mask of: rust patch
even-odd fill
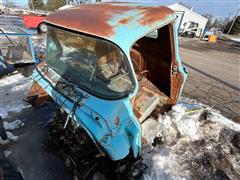
[[[114,35],[115,31],[113,26],[109,23],[112,17],[119,14],[123,14],[128,11],[135,10],[139,11],[139,14],[143,14],[144,17],[140,20],[140,24],[149,25],[166,17],[170,13],[174,12],[168,8],[164,7],[148,7],[136,5],[136,6],[131,5],[131,7],[127,2],[126,4],[122,3],[121,4],[117,3],[97,3],[95,4],[89,4],[81,5],[77,7],[64,10],[61,10],[49,15],[45,20],[51,24],[52,24],[64,27],[70,29],[87,33],[104,37],[108,37]],[[119,24],[128,24],[131,17],[127,17],[119,20]]]
[[[153,85],[147,78],[143,77],[139,83],[139,89],[136,96],[134,97],[132,101],[133,109],[135,115],[138,119],[138,120],[141,124],[152,112],[160,101],[159,97],[162,97],[163,95],[156,86]]]
[[[173,105],[175,105],[177,101],[181,87],[181,86],[183,83],[183,76],[179,71],[178,74],[175,76],[171,76],[171,98],[168,99],[168,104]]]
[[[171,110],[171,106],[169,105],[160,105],[162,106],[158,105],[153,111],[151,114],[151,115],[154,119],[158,119],[159,115],[159,114],[164,115],[164,113],[169,112],[167,111]]]
[[[174,12],[174,11],[166,7],[162,6],[158,7],[154,7],[148,8],[143,7],[139,9],[143,12],[140,13],[143,14],[143,19],[142,17],[139,21],[140,24],[145,25],[150,25],[156,22],[166,18],[169,14],[173,14]]]
[[[118,21],[120,24],[128,24],[129,22],[132,18],[133,17],[126,17],[128,18],[124,18]]]
[[[65,27],[66,28],[72,29],[74,30],[81,31],[102,36],[110,36],[114,34],[114,27],[109,24],[110,19],[116,14],[120,14],[124,12],[124,11],[128,11],[134,9],[134,7],[124,6],[120,6],[109,4],[89,4],[85,5],[82,5],[75,8],[71,8],[66,10],[58,11],[49,16],[46,20],[47,22]]]
[[[34,82],[31,87],[26,98],[24,100],[30,103],[32,106],[37,107],[47,102],[50,102],[52,100],[50,96],[47,93],[40,85],[35,82]]]
[[[142,56],[140,52],[135,49],[131,49],[130,54],[132,61],[136,63],[133,63],[133,66],[136,74],[137,73],[138,75],[147,68],[145,66],[145,61]]]

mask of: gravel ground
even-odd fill
[[[215,44],[211,44],[207,42],[198,39],[180,38],[179,43],[180,47],[179,51],[182,58],[183,64],[188,68],[189,72],[189,76],[185,85],[183,93],[184,96],[192,98],[209,105],[219,110],[227,117],[231,119],[236,122],[240,122],[240,54],[240,45],[235,43],[235,44],[228,40],[220,40]]]

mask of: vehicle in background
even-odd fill
[[[172,10],[166,7],[155,5],[150,6],[127,3],[97,3],[95,4],[87,4],[53,13],[48,16],[45,21],[47,25],[47,51],[46,61],[38,65],[33,74],[34,83],[31,88],[27,99],[34,105],[39,105],[50,99],[58,104],[59,110],[55,119],[50,127],[50,136],[54,146],[64,154],[62,156],[69,166],[81,173],[83,168],[93,171],[94,167],[104,165],[104,172],[108,169],[104,159],[109,159],[118,163],[112,163],[111,169],[117,165],[115,171],[119,171],[119,162],[123,164],[125,159],[138,159],[142,143],[151,143],[157,135],[150,136],[148,125],[153,123],[158,124],[157,120],[152,121],[147,117],[168,111],[177,101],[180,96],[187,77],[187,71],[182,65],[178,50],[177,28],[175,30],[175,22],[176,16]]]
[[[199,28],[199,24],[194,22],[188,21],[190,22],[184,23],[184,29],[181,29],[179,33],[182,37],[190,37],[188,38],[200,37],[202,33],[202,30],[203,29]]]
[[[42,22],[46,19],[46,15],[36,16],[38,15],[24,15],[20,17],[22,18],[22,19],[25,27],[31,29],[37,29],[39,33],[40,32],[46,32],[46,25]]]
[[[208,41],[210,36],[215,35],[216,35],[217,31],[217,29],[213,27],[214,28],[209,29],[211,30],[206,30],[203,35],[202,38],[202,40],[204,40]]]

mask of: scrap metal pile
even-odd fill
[[[64,161],[66,165],[73,174],[75,180],[86,179],[92,179],[101,177],[103,179],[128,179],[130,180],[139,179],[143,174],[145,172],[146,166],[140,162],[142,158],[135,159],[131,156],[121,161],[117,161],[113,162],[97,149],[95,145],[87,133],[80,127],[74,128],[72,123],[68,123],[66,129],[64,129],[64,125],[67,118],[67,114],[62,111],[59,107],[53,120],[49,125],[50,133],[48,144],[49,149],[60,156]]]
[[[35,56],[34,49],[32,44],[31,33],[25,28],[24,27],[21,18],[13,16],[0,16],[0,76],[2,76],[6,74],[14,71],[17,67],[22,66],[35,64],[36,60],[35,61]]]

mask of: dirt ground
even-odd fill
[[[189,75],[183,92],[183,96],[190,97],[215,108],[216,109],[220,110],[222,114],[236,122],[240,122],[240,44],[234,43],[232,41],[224,39],[220,39],[216,44],[212,44],[198,39],[180,38],[179,43],[180,48],[179,49],[181,57],[182,57],[183,65],[187,67],[189,71]]]

